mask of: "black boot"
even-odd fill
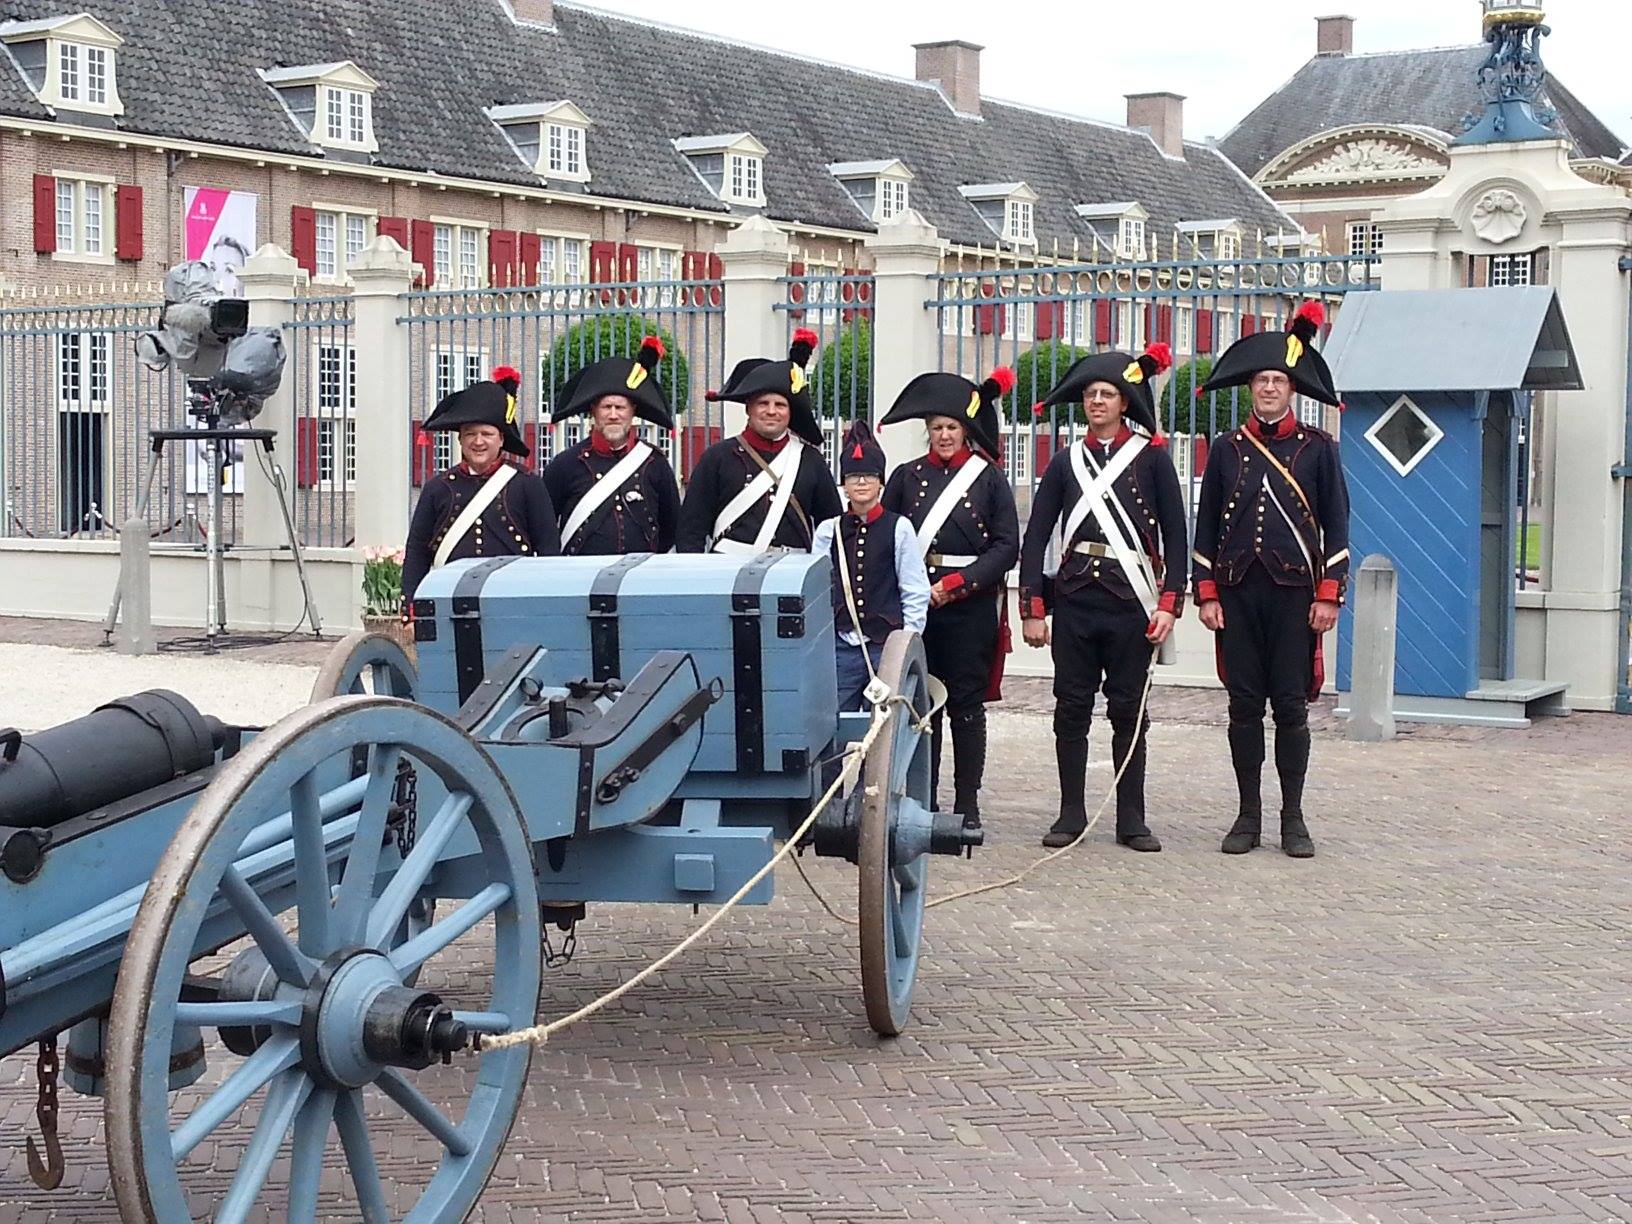
[[[1293,858],[1309,858],[1314,856],[1315,847],[1306,825],[1301,808],[1301,803],[1310,749],[1310,731],[1306,723],[1296,726],[1277,727],[1275,747],[1276,768],[1280,778],[1282,796],[1281,819],[1281,843],[1284,853]]]
[[[1059,816],[1042,840],[1044,847],[1057,848],[1068,846],[1082,834],[1087,824],[1084,796],[1088,755],[1088,743],[1085,735],[1082,739],[1056,737],[1056,754],[1061,796]]]
[[[1150,832],[1146,823],[1145,800],[1146,744],[1149,722],[1147,717],[1137,735],[1130,718],[1113,723],[1112,768],[1121,770],[1116,789],[1116,807],[1117,813],[1116,836],[1118,843],[1142,852],[1160,852],[1162,843]]]
[[[952,712],[950,718],[954,757],[954,810],[963,816],[965,828],[976,829],[981,827],[979,795],[985,764],[987,748],[986,713],[983,704],[970,709]]]
[[[1231,721],[1227,732],[1239,795],[1239,810],[1237,818],[1223,840],[1222,849],[1225,854],[1244,854],[1260,845],[1262,813],[1261,790],[1261,772],[1264,755],[1264,732],[1261,717],[1256,721]]]

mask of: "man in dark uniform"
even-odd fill
[[[676,550],[683,553],[719,552],[746,557],[776,547],[809,550],[816,524],[843,512],[836,481],[822,456],[823,435],[810,403],[806,366],[818,342],[815,333],[803,328],[795,332],[787,361],[753,358],[738,363],[723,390],[708,393],[708,400],[743,402],[748,425],[741,435],[714,444],[700,456],[690,478],[680,513]]]
[[[587,411],[593,420],[589,438],[553,457],[542,475],[561,525],[562,552],[567,555],[619,555],[632,552],[666,553],[673,547],[680,503],[678,485],[671,466],[661,452],[637,436],[634,420],[637,416],[669,432],[675,424],[655,372],[665,350],[659,337],[647,336],[635,358],[612,356],[585,367],[562,389],[561,403],[550,416],[553,424]]]
[[[932,581],[931,606],[923,636],[930,671],[947,687],[946,714],[951,720],[954,776],[954,808],[971,828],[980,828],[979,796],[987,752],[986,702],[999,699],[1007,626],[1003,584],[1020,551],[1016,502],[1001,465],[1001,422],[997,403],[1014,385],[1013,371],[999,367],[981,385],[951,373],[929,372],[909,382],[880,425],[923,418],[929,435],[929,453],[896,469],[885,488],[883,506],[909,520]],[[944,718],[938,712],[932,725],[932,790],[937,806]]]
[[[1239,812],[1221,847],[1226,854],[1246,853],[1260,844],[1262,813],[1260,782],[1265,750],[1263,719],[1267,700],[1275,723],[1275,762],[1281,785],[1281,845],[1287,855],[1303,859],[1315,854],[1301,805],[1310,749],[1307,708],[1322,686],[1321,636],[1336,624],[1349,574],[1348,498],[1336,441],[1325,432],[1299,422],[1290,408],[1294,392],[1339,407],[1328,366],[1311,344],[1325,320],[1323,307],[1312,301],[1299,309],[1286,333],[1259,333],[1236,342],[1220,359],[1203,391],[1249,386],[1254,408],[1243,426],[1217,439],[1209,453],[1197,514],[1195,553],[1196,596],[1202,623],[1217,633],[1219,673],[1229,692],[1229,742],[1239,790]]]
[[[511,367],[496,368],[492,380],[477,383],[444,399],[424,423],[425,431],[458,430],[461,461],[437,475],[423,489],[409,525],[403,572],[404,608],[408,608],[425,573],[453,559],[523,555],[553,555],[559,553],[558,529],[544,481],[502,460],[505,453],[523,459],[531,453],[516,427],[520,374]]]
[[[1034,647],[1052,643],[1055,699],[1054,727],[1061,794],[1059,816],[1042,841],[1048,847],[1070,846],[1087,828],[1085,793],[1089,731],[1095,695],[1103,683],[1112,731],[1113,767],[1122,769],[1116,795],[1118,843],[1146,853],[1162,849],[1147,825],[1144,794],[1149,716],[1140,717],[1154,649],[1167,640],[1181,612],[1186,580],[1186,515],[1176,471],[1156,420],[1152,380],[1172,363],[1166,344],[1154,344],[1138,359],[1124,351],[1093,354],[1075,363],[1039,407],[1082,404],[1090,429],[1082,441],[1055,455],[1036,491],[1022,550],[1020,596],[1025,640]],[[1063,518],[1060,564],[1052,582],[1051,606],[1044,594],[1044,559],[1056,522]],[[1044,618],[1051,609],[1052,633]]]
[[[836,632],[836,663],[839,709],[845,711],[865,708],[863,696],[890,633],[903,628],[923,634],[930,598],[930,583],[911,523],[903,516],[887,510],[881,503],[886,459],[865,420],[857,420],[848,431],[841,450],[841,468],[848,510],[817,525],[812,552],[828,551],[833,563],[832,601]]]

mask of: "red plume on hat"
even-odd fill
[[[518,394],[521,381],[521,373],[512,366],[501,365],[492,370],[491,380],[503,387],[509,394],[514,395]]]
[[[993,370],[983,383],[980,389],[982,399],[989,402],[994,401],[1008,394],[1016,384],[1016,375],[1010,367],[1000,366]]]
[[[649,371],[653,371],[666,355],[665,347],[660,337],[653,335],[648,335],[644,339],[636,358],[637,362]]]
[[[1296,336],[1306,345],[1313,341],[1326,322],[1326,313],[1323,304],[1316,300],[1310,300],[1301,305],[1287,327],[1287,331]]]
[[[802,367],[806,366],[820,343],[818,335],[808,328],[801,328],[795,331],[790,344],[789,360]]]
[[[1147,346],[1145,352],[1137,360],[1147,378],[1152,378],[1172,368],[1173,360],[1170,346],[1164,342],[1153,342]]]

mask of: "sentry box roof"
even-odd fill
[[[1530,286],[1420,291],[1366,291],[1346,294],[1324,351],[1339,391],[1344,394],[1366,393],[1531,390],[1582,390],[1580,371],[1554,288]]]

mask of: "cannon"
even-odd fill
[[[506,558],[453,563],[429,575],[414,601],[417,663],[388,637],[356,634],[334,648],[308,705],[266,729],[223,726],[171,694],[143,694],[38,736],[0,735],[0,849],[24,839],[0,864],[0,1054],[38,1045],[44,1158],[30,1145],[30,1169],[45,1186],[61,1175],[54,1133],[58,1037],[68,1031],[65,1072],[72,1087],[102,1096],[111,1183],[129,1222],[240,1221],[263,1209],[313,1221],[325,1154],[340,1152],[364,1220],[461,1221],[473,1207],[495,1164],[520,1102],[532,1048],[487,1041],[530,1025],[537,1012],[546,924],[563,927],[596,903],[768,903],[775,877],[765,869],[830,785],[842,755],[865,743],[860,781],[811,827],[810,851],[856,864],[861,995],[871,1028],[893,1036],[907,1023],[922,938],[930,854],[965,855],[981,840],[956,814],[931,811],[927,723],[933,690],[917,635],[899,631],[886,642],[879,678],[892,694],[869,714],[836,710],[828,558],[775,551],[759,557]],[[423,1153],[383,1179],[373,1136],[405,1119]],[[199,1168],[231,1120],[250,1130],[229,1178]],[[425,1089],[433,1079],[456,1107],[436,1105]]]

